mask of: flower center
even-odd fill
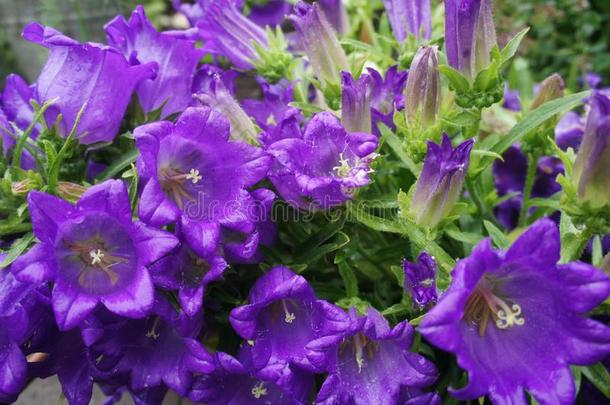
[[[252,389],[251,391],[252,395],[255,399],[259,399],[263,396],[266,396],[268,393],[266,386],[265,388],[265,383],[261,381],[259,381]]]
[[[351,166],[349,165],[349,161],[343,157],[343,153],[340,153],[339,157],[339,165],[334,167],[333,168],[332,170],[340,177],[346,177],[348,176],[351,169]]]
[[[362,333],[358,333],[351,338],[344,341],[340,347],[340,354],[343,353],[347,346],[351,346],[352,354],[355,358],[359,374],[366,363],[366,362],[371,360],[379,349],[379,343],[372,341]]]
[[[195,185],[200,182],[203,178],[198,169],[191,168],[188,173],[184,173],[171,167],[167,167],[159,170],[159,180],[162,190],[177,204],[180,209],[182,209],[184,200],[195,200],[185,189],[185,186],[188,180]]]
[[[159,332],[158,334],[156,330],[156,329],[158,326],[160,319],[159,317],[156,317],[154,322],[150,330],[148,330],[145,336],[154,340],[157,340],[160,336]]]
[[[77,255],[86,265],[81,270],[78,277],[79,282],[82,286],[86,283],[87,271],[91,268],[100,269],[107,275],[112,285],[116,283],[118,279],[118,275],[113,269],[114,266],[129,262],[126,258],[110,254],[102,242],[95,240],[80,242],[71,242],[64,240],[66,247]]]
[[[467,320],[479,326],[479,336],[484,337],[491,316],[496,327],[503,330],[509,329],[515,326],[522,326],[525,322],[520,305],[513,302],[511,306],[504,300],[496,295],[488,289],[483,288],[479,288],[469,297],[465,310],[465,316]]]

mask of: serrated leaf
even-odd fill
[[[35,236],[31,233],[28,233],[21,238],[16,240],[11,246],[4,259],[0,264],[0,269],[5,268],[14,262],[30,245],[34,240]]]
[[[484,220],[483,223],[489,235],[492,239],[494,243],[498,248],[502,249],[506,249],[510,246],[510,242],[506,235],[498,228],[492,223],[490,221]]]
[[[445,76],[449,81],[454,90],[461,93],[467,93],[470,88],[470,84],[468,80],[458,71],[452,67],[448,65],[438,65],[439,72]]]

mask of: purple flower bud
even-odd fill
[[[445,133],[440,145],[428,141],[428,148],[422,172],[417,182],[411,206],[411,211],[417,223],[424,226],[433,227],[449,214],[460,195],[469,164],[470,154],[474,141],[470,139],[462,143],[453,150],[451,140]]]
[[[535,98],[531,104],[530,109],[535,109],[547,102],[559,98],[563,97],[564,93],[565,85],[564,81],[560,75],[555,73],[545,79],[541,84]]]
[[[423,35],[423,39],[430,39],[431,35],[432,27],[430,0],[385,0],[383,1],[394,35],[399,42],[405,41],[409,33],[418,38]]]
[[[403,265],[405,276],[404,288],[411,296],[414,303],[421,309],[436,302],[437,298],[437,293],[435,277],[438,269],[434,257],[426,252],[423,252],[419,255],[417,263],[414,263],[404,260]]]
[[[340,71],[349,71],[349,66],[346,55],[338,41],[336,35],[327,18],[316,3],[309,4],[299,0],[294,9],[294,13],[289,16],[297,32],[297,34],[302,46],[317,77],[321,82],[336,84],[338,86],[341,82]]]
[[[579,198],[590,203],[593,207],[600,207],[610,203],[610,99],[601,93],[596,93],[591,96],[590,109],[586,122],[584,136],[574,166],[573,179],[578,189]]]
[[[492,0],[445,0],[445,40],[447,57],[450,65],[464,74],[468,77],[474,77],[478,72],[489,64],[491,50],[497,42],[493,17],[493,11]]]
[[[427,125],[433,124],[439,109],[440,101],[440,75],[438,69],[437,47],[420,47],[416,54],[410,68],[405,90],[405,109],[408,121]]]
[[[317,0],[317,3],[338,35],[342,36],[347,34],[351,28],[346,10],[342,0]]]
[[[371,110],[370,106],[371,96],[371,76],[364,74],[355,82],[350,72],[342,72],[342,99],[341,122],[347,132],[354,132],[371,133]]]
[[[49,49],[49,57],[37,81],[35,95],[41,104],[57,98],[45,115],[47,125],[53,126],[59,113],[63,116],[59,126],[59,131],[62,136],[68,136],[82,107],[86,104],[75,135],[81,144],[89,144],[112,141],[117,133],[134,89],[142,80],[154,78],[157,65],[155,62],[134,66],[130,66],[124,56],[115,49],[95,43],[80,43],[49,27],[45,27],[37,23],[32,23],[24,28],[23,36],[26,40],[36,43]]]

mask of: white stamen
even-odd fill
[[[283,299],[282,302],[282,306],[285,313],[285,322],[291,324],[296,318],[295,314],[288,311],[288,309],[285,301]]]
[[[200,174],[199,170],[192,168],[188,174],[186,175],[186,179],[190,179],[194,185],[195,184],[198,183],[202,178],[202,176]]]
[[[263,382],[259,382],[252,388],[251,392],[254,398],[259,399],[263,396],[267,395],[267,390],[264,385],[266,384]]]
[[[104,253],[99,249],[95,250],[91,250],[89,253],[90,257],[92,258],[91,265],[95,265],[101,262],[104,256]]]

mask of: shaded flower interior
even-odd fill
[[[379,351],[380,347],[378,342],[370,340],[367,336],[362,333],[359,333],[351,337],[344,339],[339,348],[339,356],[342,364],[353,364],[354,360],[357,368],[357,372],[360,373],[364,367],[366,367],[367,363],[372,361],[375,355]]]

